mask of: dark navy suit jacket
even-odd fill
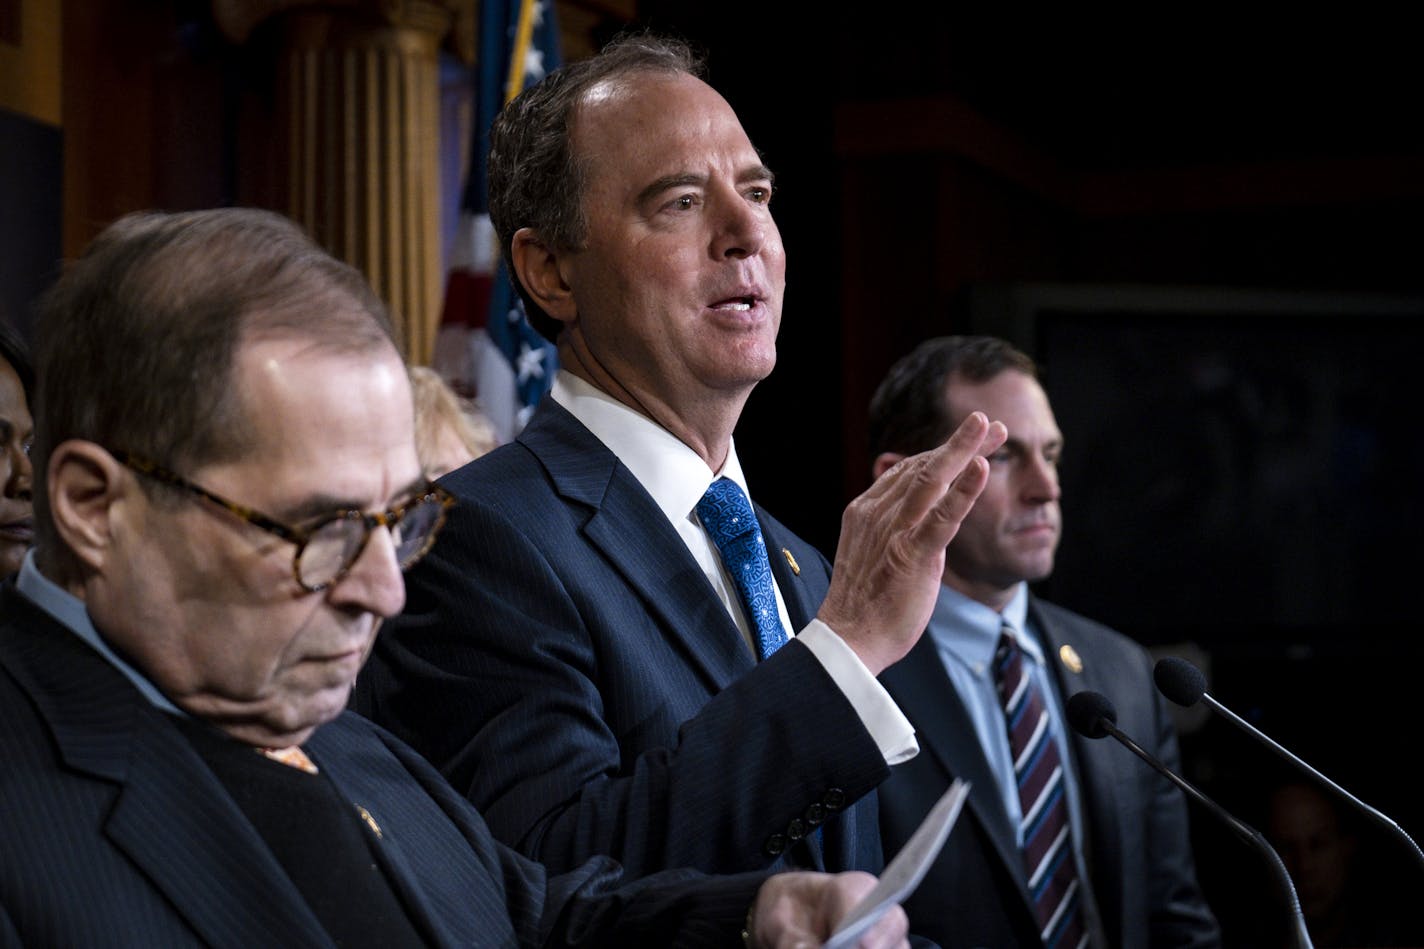
[[[358,681],[355,706],[418,748],[479,806],[497,837],[555,868],[571,868],[594,854],[611,854],[633,874],[682,865],[719,873],[790,864],[833,870],[880,868],[880,851],[873,788],[889,774],[882,755],[839,689],[808,649],[794,640],[759,665],[685,544],[646,491],[608,449],[566,410],[547,398],[518,438],[442,480],[460,500],[433,551],[409,574],[406,612],[386,625],[370,663]],[[757,509],[773,570],[796,630],[812,619],[829,585],[829,564],[761,508]]]
[[[882,673],[881,680],[916,727],[921,753],[896,769],[880,790],[882,826],[887,853],[898,849],[955,776],[972,783],[965,809],[938,859],[906,906],[914,930],[938,941],[944,947],[1041,947],[1032,916],[1021,855],[994,776],[963,704],[948,677],[931,636],[926,634],[904,660]],[[1091,740],[1072,732],[1069,737],[1087,828],[1088,884],[1098,912],[1090,920],[1095,945],[1126,949],[1219,946],[1217,925],[1196,884],[1184,798],[1172,784],[1112,739]],[[1180,767],[1174,724],[1152,684],[1152,659],[1139,645],[1100,624],[1036,598],[1030,598],[1030,620],[1042,634],[1045,654],[1063,700],[1084,689],[1100,692],[1115,704],[1120,728],[1175,771]],[[1070,645],[1081,661],[1081,671],[1072,671],[1059,655],[1062,646]]]
[[[8,585],[0,596],[0,807],[4,838],[0,846],[0,947],[81,946],[335,947],[261,838],[167,713],[158,710],[95,651]],[[597,861],[559,879],[495,842],[476,811],[413,751],[357,715],[347,713],[317,731],[305,748],[348,800],[367,809],[382,831],[373,853],[417,929],[431,946],[636,945],[724,945],[734,942],[760,879],[754,875],[699,882],[688,874],[646,879],[610,897],[602,896],[619,877],[612,861]]]

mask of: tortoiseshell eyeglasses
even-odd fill
[[[338,510],[315,520],[311,527],[300,528],[287,525],[244,505],[228,500],[149,460],[122,450],[109,449],[112,457],[142,475],[186,491],[219,506],[259,528],[296,545],[293,561],[293,575],[300,587],[313,593],[341,580],[359,558],[375,528],[384,527],[390,530],[396,557],[402,571],[412,566],[430,550],[455,499],[441,487],[428,483],[421,493],[393,509],[372,515],[355,509]]]

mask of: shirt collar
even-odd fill
[[[168,712],[181,715],[185,714],[161,693],[156,686],[134,667],[112,650],[94,626],[83,601],[68,592],[43,575],[36,566],[33,549],[26,552],[16,580],[17,589],[41,609],[89,645],[118,670],[154,705]]]
[[[734,443],[730,444],[727,459],[720,474],[711,471],[701,456],[667,430],[641,413],[562,368],[556,376],[551,395],[554,400],[578,419],[626,466],[672,523],[688,519],[715,477],[728,477],[750,496]]]
[[[948,652],[978,674],[988,669],[997,646],[1002,626],[1006,621],[1015,629],[1019,645],[1036,664],[1043,665],[1043,652],[1035,637],[1026,634],[1028,592],[1026,583],[1020,583],[1004,611],[999,613],[945,585],[941,586],[929,627],[929,632],[941,652]]]

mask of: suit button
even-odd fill
[[[815,827],[823,823],[826,817],[826,809],[821,803],[812,803],[806,810],[803,816],[805,820],[810,826]]]
[[[806,834],[806,828],[802,821],[794,819],[789,822],[786,832],[786,836],[793,841],[798,841],[804,838]]]
[[[764,846],[764,850],[767,855],[775,857],[780,855],[786,850],[787,844],[787,838],[783,835],[778,833],[769,836]]]
[[[823,796],[822,801],[823,805],[830,811],[836,811],[842,809],[845,805],[845,792],[839,788],[832,788],[827,790]]]

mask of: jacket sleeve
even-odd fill
[[[408,795],[418,785],[450,822],[424,818],[412,827],[409,815],[420,813],[418,803],[410,805],[399,835],[418,848],[421,859],[410,861],[418,874],[438,874],[440,887],[426,887],[425,898],[441,908],[441,917],[450,928],[443,935],[460,944],[473,937],[483,944],[503,943],[512,937],[520,947],[571,947],[622,945],[671,945],[691,947],[720,947],[734,944],[766,873],[709,876],[690,870],[673,870],[633,879],[608,857],[595,857],[564,874],[551,874],[546,868],[496,841],[478,812],[414,751],[378,729],[384,744],[406,776],[396,779],[382,767],[385,779]],[[442,888],[453,880],[465,880],[470,886],[457,894]],[[442,836],[440,828],[452,826],[464,842]]]
[[[480,808],[496,837],[555,869],[571,869],[596,854],[611,855],[634,876],[671,866],[732,873],[765,867],[776,857],[767,845],[797,819],[833,812],[871,791],[889,771],[850,704],[806,648],[795,641],[714,695],[624,586],[603,589],[568,559],[568,546],[582,541],[570,532],[567,544],[543,531],[536,540],[493,507],[462,499],[433,552],[409,574],[407,610],[384,627],[371,662],[360,678],[354,707],[417,748]],[[694,629],[709,617],[686,616]],[[723,609],[710,595],[708,609]]]

